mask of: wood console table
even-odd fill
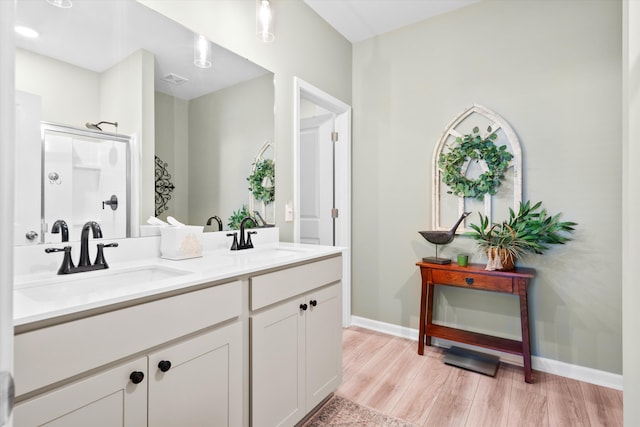
[[[419,262],[415,265],[420,266],[422,279],[418,355],[424,355],[424,344],[431,346],[431,337],[436,337],[523,356],[525,382],[532,383],[527,294],[527,287],[530,281],[535,275],[535,270],[528,268],[519,268],[509,271],[484,271],[485,264],[470,264],[465,267],[461,267],[454,263],[443,265]],[[521,321],[522,341],[517,341],[440,325],[432,323],[434,288],[439,285],[459,287],[519,295]]]

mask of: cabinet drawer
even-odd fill
[[[240,315],[241,311],[241,284],[237,281],[150,302],[16,335],[15,340],[15,383],[17,396],[57,382],[181,337]]]
[[[471,288],[482,290],[505,292],[513,293],[512,279],[508,277],[498,277],[480,274],[470,274],[465,272],[438,270],[431,271],[433,283]]]
[[[331,258],[254,277],[250,279],[250,310],[255,310],[309,291],[325,285],[339,281],[342,277],[342,256]]]

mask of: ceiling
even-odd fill
[[[18,47],[28,50],[97,72],[102,72],[142,47],[155,55],[156,90],[187,100],[224,88],[263,74],[268,71],[213,43],[213,68],[201,69],[193,66],[193,32],[160,14],[133,0],[73,0],[73,7],[68,9],[57,8],[42,0],[18,0],[16,23],[34,28],[40,33],[40,37],[34,40],[17,37]],[[340,33],[353,43],[468,5],[480,0],[303,0]],[[187,78],[188,82],[178,86],[165,82],[162,78],[171,73]]]
[[[475,3],[481,0],[304,0],[310,7],[349,41],[355,43],[402,27],[411,24]]]
[[[40,36],[34,40],[16,36],[17,46],[79,67],[101,73],[141,48],[153,53],[155,57],[155,89],[187,100],[215,91],[264,74],[269,71],[211,42],[213,62],[212,67],[207,69],[198,68],[193,65],[194,45],[194,33],[181,25],[133,0],[73,0],[73,7],[65,9],[56,7],[42,0],[18,0],[16,11],[16,24],[31,27],[39,32]],[[161,79],[170,73],[186,78],[187,82],[177,86]]]

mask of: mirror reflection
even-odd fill
[[[32,40],[17,35],[16,68],[16,90],[35,103],[17,104],[17,118],[32,125],[21,130],[18,122],[18,164],[16,202],[16,244],[50,241],[51,221],[43,217],[47,198],[40,188],[47,178],[42,166],[44,149],[39,128],[41,122],[49,122],[86,130],[86,125],[102,123],[102,132],[133,138],[138,144],[132,155],[133,166],[140,166],[137,178],[141,194],[132,196],[131,209],[139,211],[128,224],[128,237],[140,235],[140,225],[157,212],[162,219],[170,215],[185,223],[203,225],[212,216],[220,217],[225,229],[234,213],[253,204],[247,180],[260,150],[266,142],[273,140],[273,74],[243,58],[208,41],[192,31],[132,0],[76,0],[70,9],[60,9],[44,1],[18,0],[16,23],[36,29],[40,36]],[[157,210],[154,169],[156,155],[162,163],[172,189],[168,192],[162,212]],[[272,210],[259,206],[267,221],[273,223]],[[203,59],[212,65],[208,68],[200,68],[194,63]],[[41,235],[31,241],[25,237],[31,230]],[[110,195],[94,194],[103,201],[110,200]],[[218,230],[216,221],[204,231]],[[272,148],[262,156],[274,159]]]

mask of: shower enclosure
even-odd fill
[[[82,226],[88,221],[96,221],[100,224],[104,238],[122,238],[130,236],[131,200],[130,184],[131,178],[130,138],[126,136],[42,122],[41,127],[42,149],[42,188],[41,234],[43,242],[60,241],[60,234],[51,234],[51,227],[58,220],[63,220],[68,224],[70,242],[79,240]]]

